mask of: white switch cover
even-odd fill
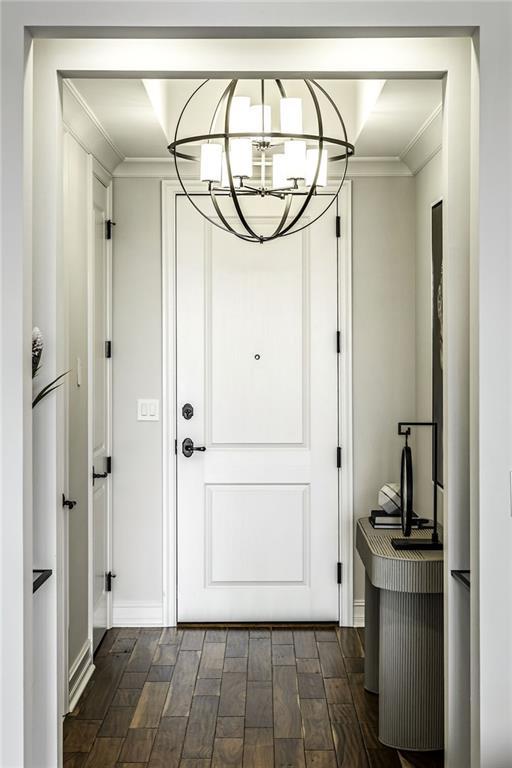
[[[159,399],[137,399],[137,419],[140,421],[159,421]]]

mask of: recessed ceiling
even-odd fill
[[[442,98],[442,86],[440,80],[392,80],[382,81],[354,80],[328,80],[321,82],[332,96],[345,120],[349,141],[355,143],[357,157],[394,158],[403,156],[411,143],[435,115],[439,112]],[[168,158],[167,145],[173,139],[177,120],[185,102],[201,81],[188,79],[162,80],[120,79],[73,79],[72,84],[90,111],[121,155],[127,158]],[[187,130],[206,132],[205,115],[209,116],[225,80],[212,83],[209,96],[206,88],[202,89],[187,111]],[[299,83],[287,80],[290,95],[300,88]],[[335,130],[333,120],[327,119],[326,131]],[[277,101],[273,114],[278,114]]]
[[[122,156],[127,157],[168,157],[166,137],[142,80],[138,79],[74,79],[72,84],[96,119]]]
[[[356,143],[357,156],[401,157],[413,139],[441,105],[442,95],[442,85],[440,80],[387,80],[384,85],[377,100],[367,118]]]

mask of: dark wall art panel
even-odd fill
[[[438,465],[437,469],[438,483],[442,488],[444,483],[443,476],[443,203],[441,201],[432,207],[432,284],[433,288],[432,295],[432,420],[438,423]]]

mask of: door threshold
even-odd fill
[[[177,629],[221,629],[225,628],[232,629],[270,629],[320,629],[337,628],[339,624],[335,621],[299,621],[295,622],[291,621],[281,622],[274,622],[177,622]]]

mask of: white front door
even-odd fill
[[[108,626],[108,595],[107,591],[109,566],[109,520],[110,506],[109,501],[110,483],[107,460],[110,452],[109,375],[110,360],[106,356],[106,342],[109,338],[110,255],[106,238],[106,221],[108,217],[108,191],[98,178],[93,176],[93,218],[92,291],[92,341],[91,345],[92,391],[92,544],[93,651],[97,648]]]
[[[326,215],[303,232],[261,245],[248,243],[226,233],[204,220],[184,197],[178,195],[176,211],[177,369],[177,430],[178,620],[195,622],[234,621],[317,621],[338,619],[338,485],[337,452],[338,416],[336,331],[337,327],[337,253],[334,204]],[[268,200],[265,216],[256,216],[260,201],[251,201],[245,210],[263,231],[274,229],[280,215]],[[205,451],[194,451],[189,458],[184,455],[182,442],[188,438]],[[325,205],[325,198],[313,201],[309,214],[313,217]],[[187,403],[193,408],[193,416],[186,420],[182,410]]]

